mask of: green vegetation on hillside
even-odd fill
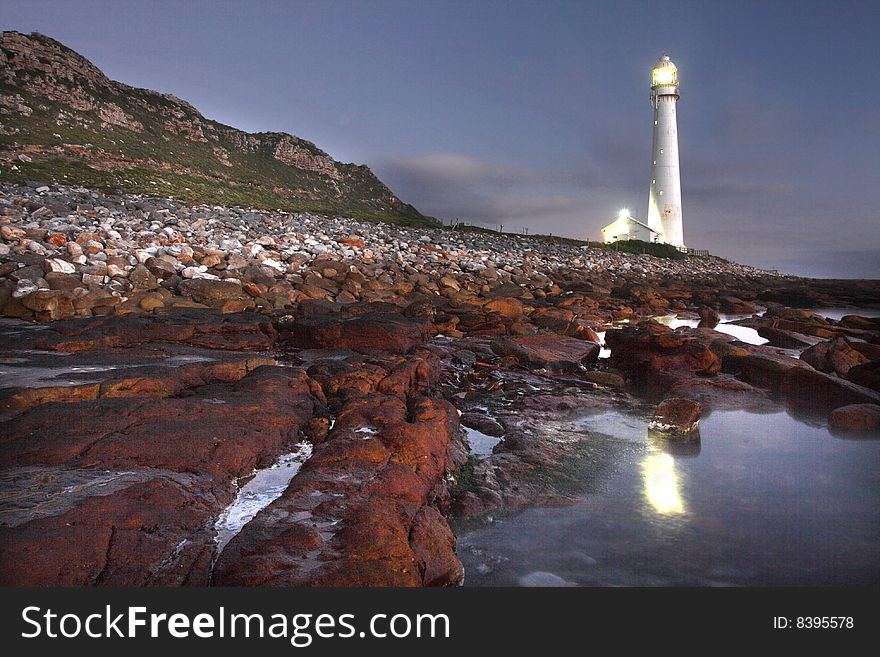
[[[409,205],[395,200],[391,191],[366,167],[336,163],[343,177],[337,181],[326,175],[282,163],[265,147],[246,152],[223,138],[232,129],[201,119],[204,124],[219,126],[220,141],[197,141],[167,129],[136,101],[124,105],[121,97],[109,98],[145,127],[142,132],[104,124],[94,112],[82,112],[42,97],[35,97],[16,87],[0,84],[0,94],[19,95],[34,112],[29,116],[16,113],[3,116],[0,150],[15,153],[26,149],[30,162],[15,158],[12,165],[0,165],[0,179],[11,182],[35,180],[87,186],[108,191],[170,196],[185,202],[231,205],[355,216],[368,220],[430,225],[434,222]],[[130,97],[155,105],[169,102],[160,95],[142,90],[131,90]],[[297,145],[317,155],[324,155],[317,147],[304,140],[297,140]],[[274,135],[256,135],[270,140]]]

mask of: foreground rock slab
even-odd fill
[[[445,475],[461,457],[457,412],[447,402],[431,397],[437,381],[438,357],[418,347],[426,333],[423,324],[389,312],[366,312],[364,325],[415,327],[404,355],[381,350],[368,330],[361,345],[374,340],[369,357],[345,350],[324,351],[320,340],[300,343],[307,349],[286,354],[302,366],[280,366],[275,325],[264,316],[186,310],[167,317],[104,317],[58,322],[38,331],[17,325],[0,334],[13,363],[15,385],[0,391],[4,414],[0,426],[0,480],[5,488],[0,510],[0,583],[7,585],[147,586],[222,583],[282,583],[309,586],[352,585],[453,585],[463,579],[454,539],[440,508],[449,503]],[[215,524],[242,481],[257,469],[267,467],[304,440],[314,443],[314,454],[279,501],[249,522],[218,557]],[[337,334],[352,314],[323,317],[323,327]],[[293,515],[272,516],[282,503],[297,508]],[[320,538],[321,568],[310,566]],[[274,353],[254,350],[258,346],[272,346]]]

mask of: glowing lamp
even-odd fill
[[[668,56],[662,56],[652,71],[652,88],[664,86],[678,86],[678,73],[677,68]]]

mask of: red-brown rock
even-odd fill
[[[594,362],[598,357],[600,346],[596,343],[554,334],[541,333],[539,334],[502,338],[491,342],[491,348],[496,354],[513,358],[526,367],[535,368],[546,368],[556,370],[572,370],[585,363]]]
[[[382,353],[406,354],[415,347],[425,343],[430,336],[431,322],[424,318],[407,318],[399,314],[384,312],[368,312],[360,315],[351,315],[340,313],[301,318],[279,325],[282,340],[285,344],[298,348],[346,348],[361,353],[371,354]]]
[[[870,359],[852,346],[845,338],[839,337],[829,341],[821,342],[807,349],[801,354],[800,358],[811,365],[815,369],[823,372],[834,373],[845,377],[852,367],[867,363]]]
[[[880,404],[880,393],[845,380],[810,368],[792,368],[784,377],[779,391],[787,402],[795,408],[814,411],[829,411],[839,407],[854,404]]]
[[[458,413],[446,402],[428,400],[412,401],[409,411],[401,399],[374,394],[347,402],[326,440],[315,447],[314,453],[282,496],[257,515],[228,545],[217,562],[215,581],[223,585],[326,586],[406,586],[459,584],[462,568],[454,554],[454,541],[444,518],[430,506],[433,492],[447,468],[447,451],[458,430]],[[319,542],[309,528],[321,534]],[[301,528],[291,536],[292,527]],[[278,546],[286,536],[283,549]]]
[[[880,433],[880,405],[874,404],[855,404],[839,407],[832,411],[829,417],[829,428],[833,431],[843,433]]]
[[[668,386],[692,376],[710,376],[718,373],[721,367],[721,361],[715,353],[699,339],[672,330],[665,326],[651,322],[618,330],[611,330],[606,333],[606,343],[611,349],[611,365],[626,372],[637,382],[657,386]]]
[[[690,399],[680,398],[668,398],[657,406],[649,426],[650,430],[659,433],[672,437],[690,440],[699,439],[698,427],[702,412],[700,404]]]

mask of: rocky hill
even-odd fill
[[[413,206],[400,201],[365,165],[339,163],[313,143],[285,133],[248,133],[203,117],[191,104],[171,95],[132,87],[109,79],[87,59],[53,39],[37,34],[0,33],[0,179],[16,182],[28,180],[53,181],[118,191],[166,195],[184,200],[255,207],[352,215],[360,218],[428,222]]]

